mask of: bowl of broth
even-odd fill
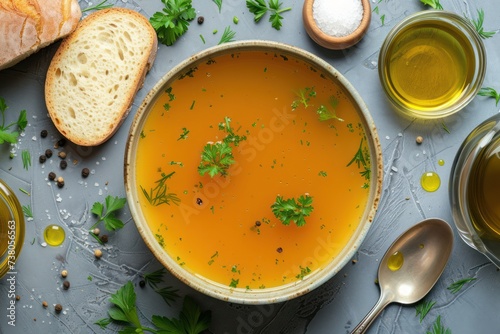
[[[476,127],[463,142],[455,158],[450,177],[450,200],[453,218],[459,234],[466,244],[482,253],[500,269],[500,207],[497,194],[500,184],[500,115],[495,115],[486,120]]]
[[[415,13],[407,17],[391,29],[381,47],[378,64],[379,75],[382,86],[389,100],[396,110],[411,118],[432,119],[441,118],[454,114],[463,108],[477,95],[484,79],[486,68],[486,52],[483,42],[474,27],[469,21],[454,13],[438,10],[429,10]]]
[[[201,292],[216,298],[233,302],[257,304],[279,302],[305,294],[330,279],[352,258],[369,230],[380,198],[382,175],[381,149],[376,129],[367,107],[352,85],[333,67],[316,56],[293,46],[268,41],[244,41],[219,45],[196,54],[173,68],[151,90],[137,112],[130,128],[125,157],[125,183],[128,202],[139,233],[158,260],[181,281]]]

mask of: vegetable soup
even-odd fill
[[[304,61],[270,52],[250,51],[216,56],[198,64],[173,81],[156,100],[143,126],[137,146],[135,176],[141,210],[159,244],[184,269],[223,285],[243,289],[259,289],[275,287],[303,280],[322,268],[342,251],[360,223],[368,202],[371,170],[369,148],[360,116],[350,95],[339,85]]]

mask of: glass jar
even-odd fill
[[[483,82],[486,69],[486,54],[483,42],[472,24],[461,16],[454,13],[440,10],[426,10],[410,15],[394,26],[386,37],[381,47],[378,62],[379,77],[383,88],[389,100],[396,110],[402,114],[411,118],[434,119],[448,116],[461,110],[475,97]]]
[[[19,256],[24,242],[25,226],[25,222],[22,208],[17,198],[11,188],[0,178],[0,279],[8,272],[15,272],[15,263]]]
[[[461,237],[468,245],[482,253],[500,269],[500,202],[498,198],[498,187],[500,187],[500,114],[497,114],[477,126],[464,141],[457,154],[450,174],[450,200],[453,219]]]

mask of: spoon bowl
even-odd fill
[[[451,227],[442,219],[431,218],[418,223],[399,236],[386,252],[379,266],[378,279],[381,292],[379,300],[368,314],[352,332],[356,334],[364,333],[374,320],[387,305],[393,302],[404,304],[412,304],[423,298],[433,287],[441,275],[447,263],[453,247],[453,233]]]

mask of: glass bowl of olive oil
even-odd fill
[[[433,119],[448,116],[462,109],[474,98],[481,87],[485,75],[486,65],[486,55],[483,42],[472,24],[461,16],[450,12],[430,10],[415,13],[407,17],[395,26],[388,34],[380,50],[378,67],[380,80],[388,98],[395,108],[403,114],[412,118]]]
[[[500,201],[498,195],[498,189],[500,189],[500,113],[483,122],[472,131],[464,141],[457,154],[452,169],[450,179],[450,197],[453,219],[461,237],[468,245],[482,253],[500,269]]]
[[[0,279],[8,272],[15,272],[15,263],[21,251],[24,240],[25,228],[25,224],[24,217],[20,203],[12,190],[1,178],[0,181]]]

